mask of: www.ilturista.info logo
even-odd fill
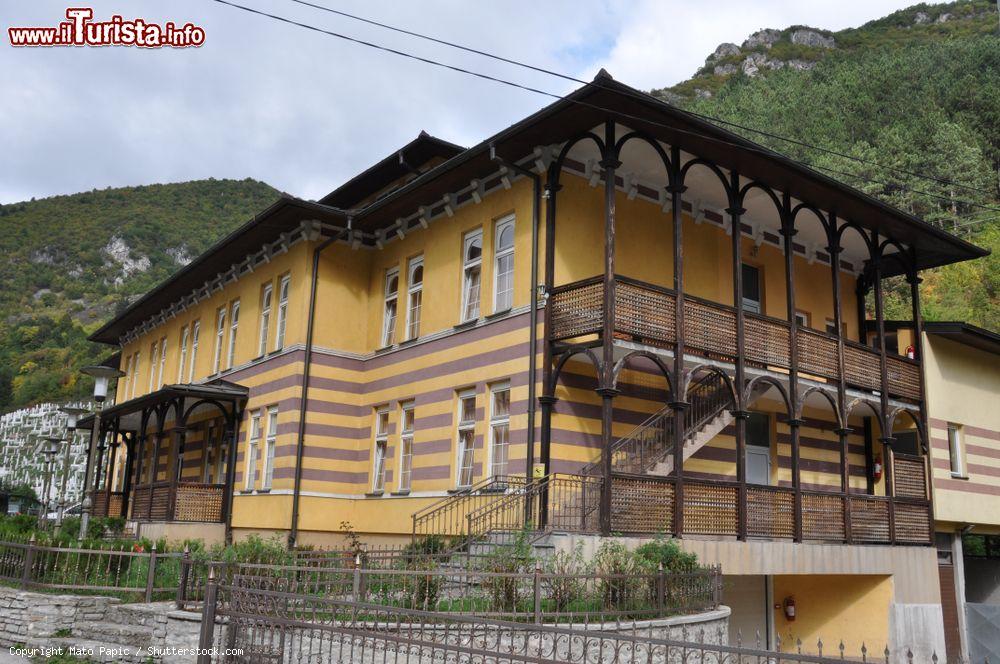
[[[128,20],[117,14],[106,21],[93,21],[93,8],[68,8],[65,13],[67,20],[53,27],[8,27],[8,34],[11,45],[17,47],[90,46],[133,46],[145,48],[160,48],[164,47],[181,48],[201,46],[205,40],[205,29],[189,22],[179,27],[173,22],[167,22],[162,25],[139,18]]]

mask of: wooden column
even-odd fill
[[[911,303],[913,320],[915,357],[919,362],[921,398],[919,404],[922,449],[925,477],[928,478],[926,496],[928,503],[929,532],[932,542],[934,537],[934,526],[933,491],[930,490],[933,476],[933,470],[931,462],[931,449],[929,436],[930,430],[926,396],[926,382],[923,340],[923,324],[920,304],[919,285],[922,281],[915,268],[906,276],[911,290]],[[916,256],[915,251],[911,256],[912,264],[916,265]]]
[[[852,430],[845,426],[837,429],[838,438],[840,447],[841,459],[841,492],[843,496],[843,509],[845,532],[845,540],[848,544],[853,543],[852,526],[852,515],[850,501],[850,480],[849,457],[849,442],[848,437]]]
[[[876,254],[873,259],[873,268],[872,275],[875,297],[876,326],[877,328],[880,374],[880,426],[882,433],[881,437],[884,471],[885,493],[888,498],[888,506],[890,543],[895,543],[895,522],[892,479],[892,453],[891,448],[892,440],[891,431],[886,431],[888,420],[888,379],[886,345],[885,335],[883,290],[881,268],[881,256]],[[879,239],[878,233],[873,233],[873,246],[878,253]]]
[[[849,484],[849,450],[847,437],[850,432],[846,419],[848,415],[846,411],[847,398],[846,387],[845,352],[843,333],[843,314],[842,287],[840,277],[840,257],[842,250],[837,224],[838,218],[835,211],[831,211],[829,217],[827,252],[830,257],[835,332],[837,341],[837,408],[843,421],[842,426],[838,430],[841,458],[841,488],[845,529],[845,540],[849,543],[853,541],[851,530],[851,512]],[[864,304],[863,295],[859,294],[859,303],[860,329],[864,330]]]
[[[546,476],[551,473],[551,435],[553,407],[557,400],[554,394],[555,388],[553,372],[552,311],[548,298],[554,286],[555,244],[557,197],[562,185],[558,185],[559,173],[559,163],[553,162],[549,168],[544,197],[546,201],[545,222],[545,243],[543,275],[546,298],[546,303],[543,314],[543,358],[542,393],[539,398],[540,414],[539,458]],[[539,498],[539,512],[547,517],[547,493],[543,491]],[[527,482],[533,482],[533,468],[526,468]],[[536,380],[533,375],[529,380]]]
[[[231,416],[231,420],[224,435],[229,439],[228,457],[226,465],[226,476],[224,493],[223,517],[225,524],[225,539],[227,544],[232,543],[232,503],[235,487],[235,470],[237,454],[239,424],[242,418],[243,410],[235,410],[237,406],[233,405],[235,411]]]
[[[121,516],[126,517],[128,513],[133,482],[133,472],[135,471],[136,439],[136,433],[131,431],[131,435],[124,435],[125,454],[126,454],[124,471],[123,476],[122,497],[121,508],[122,512]]]
[[[169,482],[168,517],[171,521],[176,519],[176,507],[178,487],[180,476],[183,470],[184,455],[184,451],[186,439],[186,427],[182,426],[175,426],[172,431],[173,437],[170,453],[168,456],[168,470],[170,473]],[[171,458],[174,463],[169,463]]]
[[[671,150],[671,165],[673,170],[670,185],[666,190],[671,194],[673,234],[673,288],[675,292],[675,349],[672,383],[671,405],[673,412],[673,444],[675,487],[672,532],[675,537],[682,537],[684,531],[683,514],[684,498],[683,457],[686,435],[684,414],[688,404],[686,394],[679,392],[684,384],[685,330],[684,315],[683,226],[683,193],[687,190],[681,179],[681,152],[679,147],[673,146]]]
[[[798,346],[797,342],[798,326],[796,315],[796,300],[794,270],[794,237],[797,233],[791,211],[791,196],[786,192],[782,196],[781,225],[780,232],[783,238],[786,287],[786,313],[789,324],[789,386],[788,393],[789,401],[788,424],[790,429],[791,447],[791,469],[794,494],[794,541],[798,542],[802,541],[802,503],[800,457],[800,427],[801,423],[798,387]]]
[[[602,398],[602,460],[603,478],[601,498],[600,521],[602,534],[609,535],[611,531],[611,455],[613,415],[613,398],[615,394],[613,387],[615,306],[616,175],[616,169],[620,164],[615,153],[615,123],[608,118],[605,122],[605,151],[601,163],[604,173],[604,280],[602,346],[602,366],[597,368],[600,384],[598,391]]]
[[[745,439],[747,412],[743,393],[745,382],[745,319],[742,303],[743,286],[742,281],[742,230],[741,215],[745,212],[737,198],[740,187],[739,173],[732,171],[730,182],[730,206],[727,210],[731,221],[733,293],[737,338],[735,364],[735,381],[737,402],[735,416],[738,493],[738,539],[746,539],[747,531],[747,501],[745,455]]]
[[[108,444],[109,448],[108,462],[105,483],[105,491],[109,493],[109,497],[113,488],[113,484],[115,473],[115,466],[117,458],[117,451],[120,443],[117,439],[117,432]]]
[[[159,427],[154,437],[153,454],[151,460],[149,488],[149,497],[147,513],[147,519],[151,519],[152,513],[154,485],[157,482],[159,462],[161,449],[161,442],[166,433]]]

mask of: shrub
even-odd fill
[[[696,554],[684,552],[675,540],[658,537],[656,539],[640,546],[635,550],[635,554],[645,565],[648,569],[656,571],[661,563],[665,572],[690,572],[699,570]]]
[[[486,593],[492,609],[500,612],[515,611],[521,599],[523,576],[534,569],[534,562],[528,531],[523,530],[516,533],[513,544],[497,546],[487,555],[481,567],[482,571],[499,575],[482,578],[482,587]]]
[[[582,542],[578,542],[572,551],[559,551],[544,561],[544,570],[548,576],[543,579],[542,583],[557,612],[564,612],[574,602],[582,597],[586,586],[581,579],[575,577],[583,573],[585,567],[582,550]]]
[[[599,586],[602,604],[604,608],[618,611],[627,610],[637,597],[643,584],[642,576],[650,573],[647,563],[632,553],[621,543],[611,539],[603,541],[593,558],[591,564],[592,572],[600,577]]]

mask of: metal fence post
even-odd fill
[[[361,558],[360,554],[356,554],[353,575],[352,601],[356,603],[361,601],[360,595],[361,593]]]
[[[216,582],[214,567],[210,567],[208,579],[206,584],[199,638],[199,650],[197,658],[197,664],[211,664],[211,651],[213,640],[218,586]],[[230,630],[234,629],[231,622]]]
[[[35,554],[35,546],[36,538],[34,533],[32,533],[25,549],[24,561],[21,578],[21,583],[20,585],[22,589],[27,589],[30,579],[31,569],[33,565]]]
[[[656,582],[656,606],[661,616],[664,607],[665,599],[665,580],[664,567],[661,561],[658,566],[658,572]]]
[[[156,563],[157,557],[156,545],[154,541],[150,551],[145,593],[145,602],[148,603],[152,602],[152,596],[153,592]]]
[[[183,554],[180,565],[181,564],[179,576],[179,584],[176,602],[176,609],[182,609],[186,606],[187,588],[190,573],[191,561],[189,546],[185,545]]]
[[[536,562],[533,578],[533,600],[534,620],[535,624],[541,624],[542,620],[541,619],[541,569],[540,564]]]

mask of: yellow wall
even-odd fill
[[[925,334],[924,349],[932,455],[935,517],[938,521],[959,525],[968,523],[981,525],[977,532],[1000,531],[1000,408],[996,407],[1000,386],[1000,356],[970,347],[939,336]],[[952,476],[947,431],[949,422],[960,426],[965,476]]]
[[[795,652],[797,640],[802,640],[802,653],[818,653],[817,641],[822,638],[824,655],[839,657],[838,643],[842,638],[845,646],[844,655],[849,658],[860,658],[862,643],[867,646],[869,659],[877,660],[889,637],[889,611],[893,596],[892,576],[840,575],[775,575],[773,579],[774,605],[783,605],[786,597],[795,597],[796,617],[794,621],[787,620],[782,608],[772,609],[776,633],[781,639],[783,652]]]

